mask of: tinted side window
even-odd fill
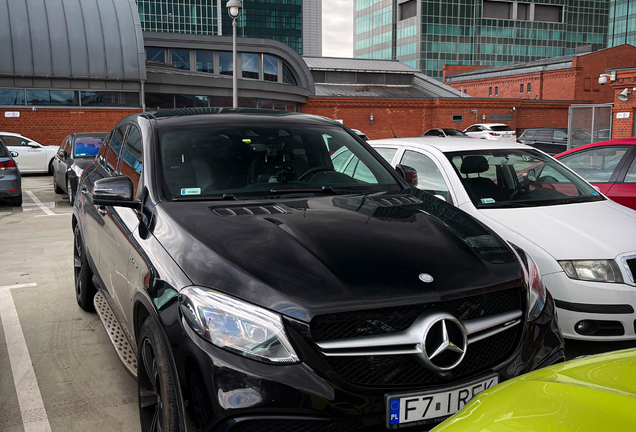
[[[438,136],[439,134],[439,132],[435,130],[429,130],[431,131],[426,132],[425,136]]]
[[[29,145],[30,141],[22,137],[10,136],[2,136],[1,138],[7,146],[27,146]]]
[[[555,131],[554,132],[554,140],[557,141],[562,141],[567,139],[567,133],[563,131],[557,130]]]
[[[68,154],[69,142],[69,137],[66,137],[63,141],[59,148],[58,153],[58,155],[60,155],[62,151],[66,151]]]
[[[397,149],[393,148],[378,148],[374,149],[388,162],[391,163],[392,160],[394,156],[397,151]]]
[[[142,142],[140,132],[138,128],[132,125],[126,141],[125,149],[123,153],[122,162],[120,168],[120,174],[127,176],[132,180],[134,191],[133,196],[136,197],[143,167],[142,148]]]
[[[624,180],[625,183],[636,183],[636,159],[634,159],[628,171]]]
[[[581,176],[590,183],[604,183],[608,182],[612,174],[622,159],[628,151],[630,147],[615,147],[600,147],[574,153],[559,159],[564,164]]]
[[[110,144],[110,151],[107,156],[106,161],[105,167],[109,174],[114,174],[117,170],[119,164],[121,151],[122,149],[122,144],[127,127],[126,125],[115,130],[111,137],[109,144]]]
[[[522,135],[524,139],[531,139],[535,137],[536,135],[536,131],[534,130],[526,130]]]
[[[548,130],[540,130],[537,135],[537,139],[541,140],[542,141],[552,141],[553,136],[553,132]]]
[[[427,156],[421,153],[406,150],[400,163],[413,168],[417,171],[418,179],[417,189],[421,189],[433,194],[443,196],[448,202],[449,198],[448,187],[442,175],[435,162]]]
[[[98,154],[96,157],[97,162],[102,165],[105,165],[105,162],[108,156],[108,155],[110,148],[110,144],[112,133],[112,131],[103,141],[102,145]]]

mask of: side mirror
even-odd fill
[[[437,198],[445,202],[446,202],[446,198],[441,195],[437,194],[435,195],[433,195]]]
[[[60,153],[61,158],[64,160],[68,158],[68,153],[64,150],[63,149]]]
[[[10,151],[11,156],[14,158],[18,157],[19,155],[19,153],[15,151]]]
[[[102,179],[95,181],[93,191],[93,204],[97,205],[112,206],[117,206],[133,208],[139,208],[140,202],[133,199],[133,184],[131,179],[126,176],[116,176]]]
[[[398,172],[411,186],[416,187],[418,183],[418,177],[417,172],[414,168],[404,165],[399,164],[395,166]]]
[[[598,192],[602,192],[601,191],[599,186],[592,185],[593,189],[594,189]]]

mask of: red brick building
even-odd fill
[[[492,67],[443,65],[444,83],[473,97],[500,99],[511,98],[549,100],[585,101],[592,103],[609,103],[614,101],[614,90],[609,86],[601,86],[598,82],[599,75],[609,68],[616,69],[636,67],[636,47],[629,45],[621,45],[616,47],[590,52],[582,52],[586,47],[581,47],[581,52],[574,55],[545,59],[527,63]]]
[[[613,138],[636,137],[636,122],[635,118],[636,112],[636,68],[616,71],[616,80],[608,84],[614,94],[613,120],[612,135]],[[626,88],[628,91],[627,101],[621,101],[616,96],[620,93],[625,91]]]

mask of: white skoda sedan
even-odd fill
[[[542,152],[522,144],[447,138],[420,138],[392,139],[370,141],[371,145],[394,166],[400,164],[417,170],[417,186],[462,209],[493,229],[508,241],[529,253],[537,263],[545,285],[555,299],[560,324],[564,337],[572,339],[614,341],[636,338],[636,326],[636,212],[608,199],[571,170]]]
[[[31,139],[16,133],[0,132],[0,139],[7,147],[11,151],[19,154],[14,159],[18,166],[21,173],[48,173],[52,174],[52,164],[53,158],[59,149],[59,146],[45,146]]]

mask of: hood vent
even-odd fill
[[[240,206],[221,208],[211,208],[211,211],[218,216],[242,216],[267,215],[286,214],[291,212],[278,205],[264,205],[262,206],[246,206],[244,207]]]
[[[406,205],[417,204],[421,204],[423,201],[418,198],[411,195],[387,195],[380,197],[367,197],[367,199],[377,204],[382,207],[394,207]]]

